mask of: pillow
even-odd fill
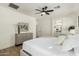
[[[70,30],[70,34],[74,35],[75,34],[75,30]]]
[[[68,36],[69,37],[65,40],[64,40],[62,47],[63,52],[64,51],[68,51],[74,48],[79,46],[79,35],[72,35]]]
[[[74,48],[74,52],[76,56],[79,56],[79,47],[75,47],[77,48]]]
[[[65,35],[62,35],[58,36],[58,44],[62,45],[63,43],[66,38],[66,36]]]

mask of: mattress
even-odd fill
[[[63,47],[60,45],[58,45],[56,40],[58,39],[54,38],[40,37],[42,38],[38,38],[31,40],[27,41],[26,40],[23,44],[22,50],[24,50],[31,54],[33,56],[73,56],[74,54],[74,52],[72,51],[65,52],[61,50],[63,49],[60,49]]]

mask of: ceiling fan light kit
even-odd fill
[[[46,6],[42,8],[40,9],[42,10],[36,9],[35,10],[40,12],[35,14],[41,14],[41,16],[46,15],[44,14],[49,15],[51,14],[49,13],[55,11],[53,9],[49,10],[48,11],[48,7]],[[54,7],[55,8],[60,8],[59,4],[58,6]]]

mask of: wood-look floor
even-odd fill
[[[22,45],[18,45],[20,46],[16,46],[10,47],[6,49],[0,50],[0,56],[19,56],[20,54],[20,50],[22,49]]]

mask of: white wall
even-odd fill
[[[62,20],[62,33],[64,34],[68,34],[68,30],[69,26],[72,26],[73,25],[77,27],[77,15],[75,14],[71,14],[73,15],[69,15],[62,17],[62,16],[58,18],[52,20],[54,21],[51,23],[53,23],[52,26],[53,30],[51,31],[53,31],[52,33],[54,36],[55,33],[55,29],[54,31],[55,27],[54,29],[55,23],[55,21],[58,20]]]
[[[0,8],[0,49],[2,49],[15,45],[15,36],[16,28],[16,24],[19,22],[24,22],[29,23],[29,28],[30,30],[28,31],[33,32],[34,36],[33,36],[35,39],[36,35],[36,23],[35,18],[22,14],[15,11],[16,10],[11,10],[7,8],[1,7]]]
[[[54,17],[53,15],[50,15],[50,16],[43,16],[38,18],[38,22],[39,24],[38,24],[38,34],[39,36],[54,36],[55,35],[55,27],[54,26],[55,26],[55,22],[56,22],[56,20],[62,20],[63,23],[63,33],[66,33],[67,34],[68,33],[68,28],[69,26],[74,25],[74,26],[77,26],[77,19],[79,18],[77,17],[78,16],[77,13],[72,13],[64,16],[62,15]],[[52,20],[52,24],[51,24],[51,20]],[[51,25],[53,25],[51,26]],[[51,31],[51,30],[53,30]],[[52,28],[51,28],[52,27]],[[42,33],[41,32],[42,32]],[[51,34],[52,33],[52,34]]]

